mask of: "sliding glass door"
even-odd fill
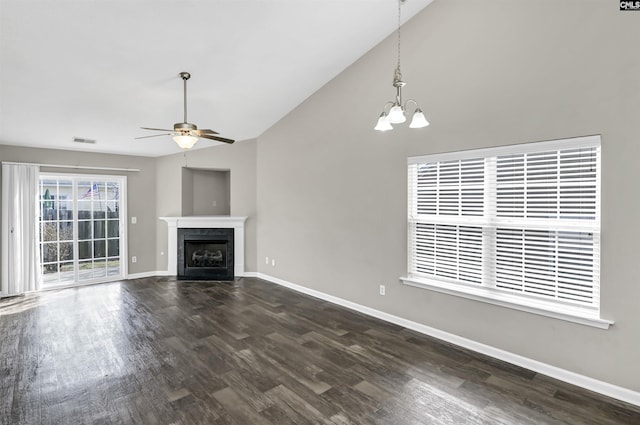
[[[51,286],[99,282],[125,278],[125,238],[126,208],[124,192],[126,188],[126,178],[118,176],[101,176],[50,174],[42,174],[40,178],[40,231],[41,263],[44,286]]]

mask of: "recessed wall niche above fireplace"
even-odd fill
[[[182,280],[209,280],[230,281],[234,279],[234,228],[179,228],[177,235],[178,239],[177,248],[177,279]]]

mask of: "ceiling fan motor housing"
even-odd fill
[[[174,126],[174,131],[179,132],[186,132],[193,131],[197,130],[197,126],[193,124],[184,122],[182,123],[175,123]]]

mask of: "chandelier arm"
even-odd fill
[[[385,114],[389,114],[387,113],[389,112],[384,110],[388,107],[386,106],[390,106],[392,107],[395,103],[396,102],[389,101],[388,102],[387,101],[383,107],[382,112]]]
[[[419,106],[419,104],[413,99],[407,99],[404,104],[403,106],[405,110],[407,110],[407,106],[411,101],[414,105],[415,104],[416,109],[420,109]]]

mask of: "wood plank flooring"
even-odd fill
[[[257,279],[244,278],[232,283],[176,281],[168,278],[148,278],[0,300],[0,424],[216,424],[220,425],[301,424],[598,424],[640,424],[640,408],[601,396],[518,367],[461,349],[417,333]]]

